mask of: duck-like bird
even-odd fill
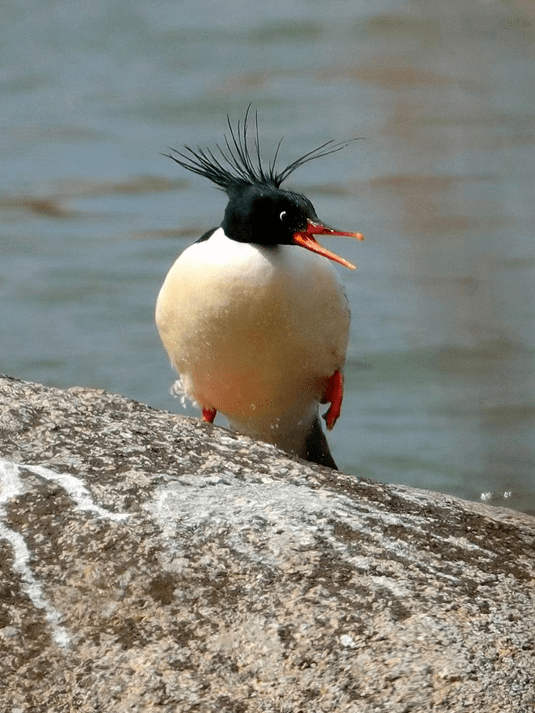
[[[343,370],[348,340],[350,314],[345,294],[331,260],[354,270],[354,265],[318,244],[314,235],[348,236],[362,240],[362,234],[335,230],[321,223],[310,200],[300,193],[280,187],[284,180],[304,163],[337,151],[347,145],[327,142],[277,171],[276,164],[280,142],[269,165],[262,164],[257,118],[252,153],[247,111],[244,121],[234,127],[228,118],[229,135],[223,148],[172,150],[168,156],[182,167],[208,179],[227,194],[229,200],[220,226],[207,232],[180,255],[168,273],[157,299],[156,321],[161,340],[180,378],[177,384],[181,394],[201,406],[204,421],[212,422],[219,410],[235,431],[276,445],[290,453],[319,464],[336,468],[318,417],[319,404],[330,404],[324,417],[328,429],[332,429],[340,413],[343,394]]]

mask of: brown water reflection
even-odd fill
[[[390,162],[397,170],[372,177],[363,190],[384,206],[389,231],[396,235],[394,274],[407,281],[413,300],[404,335],[417,354],[423,350],[442,404],[433,407],[430,397],[425,408],[431,421],[442,413],[451,431],[449,464],[469,483],[493,483],[492,492],[506,494],[507,502],[535,511],[535,301],[533,251],[535,227],[532,190],[535,154],[534,53],[535,25],[532,18],[499,3],[414,3],[408,6],[419,15],[388,15],[369,19],[366,30],[378,39],[382,52],[350,68],[329,69],[322,78],[373,86],[383,111],[381,131],[387,142]],[[416,456],[408,467],[419,468]],[[392,47],[402,45],[404,51],[392,52]],[[513,67],[521,57],[525,65]]]

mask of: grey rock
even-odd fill
[[[527,713],[535,709],[534,518],[521,514],[405,487],[382,485],[291,459],[274,448],[198,421],[164,413],[107,392],[78,388],[65,391],[0,377],[0,711],[115,713],[198,711],[261,712],[337,711],[360,712],[471,711]]]

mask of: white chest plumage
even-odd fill
[[[185,250],[169,271],[157,300],[156,319],[161,338],[173,365],[180,374],[185,395],[204,408],[220,410],[237,430],[274,443],[301,455],[304,436],[316,414],[327,380],[335,371],[343,368],[348,338],[349,312],[343,288],[330,261],[303,248],[289,245],[267,247],[230,240],[220,227],[209,239],[194,244]]]

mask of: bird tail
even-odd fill
[[[337,466],[331,454],[325,434],[322,429],[319,417],[316,414],[306,438],[305,448],[306,446],[305,456],[306,460],[320,465],[329,467],[338,470]]]

